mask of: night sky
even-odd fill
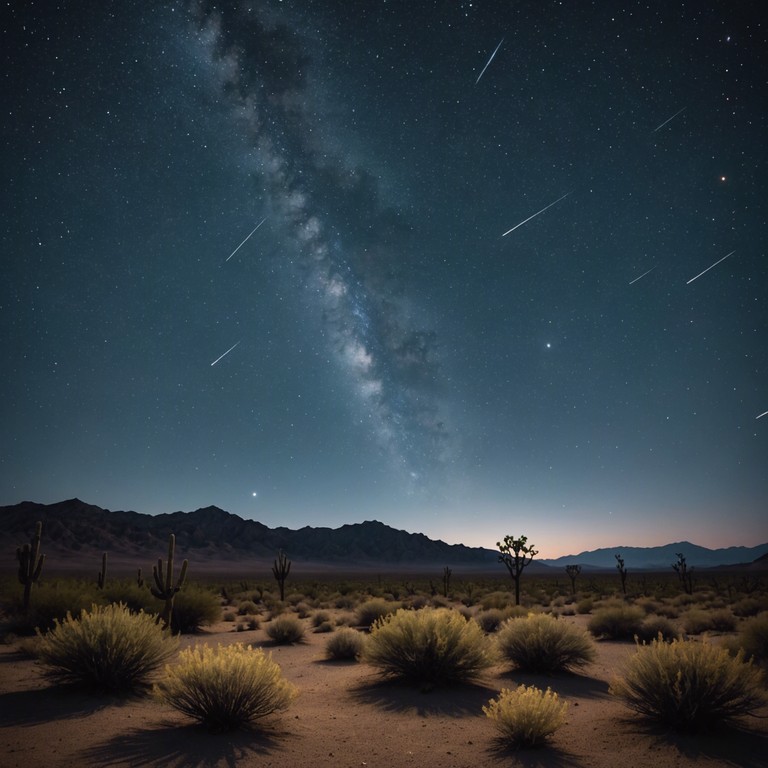
[[[2,12],[2,271],[0,275],[0,504],[80,498],[94,505],[150,513],[189,511],[211,504],[270,526],[331,526],[373,519],[448,542],[491,547],[506,534],[525,534],[547,558],[603,546],[648,546],[686,539],[705,546],[754,545],[768,540],[768,84],[768,32],[757,2],[481,2],[273,0],[262,2],[72,2],[7,3]]]

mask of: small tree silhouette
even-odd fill
[[[623,594],[626,596],[626,586],[627,570],[624,565],[624,561],[620,554],[616,554],[615,557],[617,561],[617,569],[619,573],[621,581],[621,586]]]
[[[692,594],[693,590],[693,576],[692,574],[694,567],[688,568],[685,556],[681,553],[675,553],[678,559],[677,562],[672,564],[672,567],[677,573],[684,590],[686,594]]]
[[[281,549],[278,553],[278,557],[274,562],[272,569],[273,574],[279,586],[281,603],[285,600],[285,582],[289,574],[291,566],[291,562],[283,550]]]
[[[581,573],[581,566],[576,564],[566,565],[565,568],[567,574],[570,579],[571,583],[572,591],[572,595],[576,595],[576,589],[575,585],[577,576]]]
[[[532,547],[527,546],[527,536],[521,536],[518,540],[507,534],[502,542],[496,542],[500,552],[498,560],[506,566],[515,585],[515,595],[516,605],[520,605],[520,577],[524,568],[528,566],[539,552]]]

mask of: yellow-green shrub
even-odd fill
[[[93,605],[90,611],[83,610],[76,620],[70,613],[63,622],[57,620],[53,629],[42,637],[37,649],[40,659],[47,668],[46,674],[57,682],[83,684],[110,691],[124,691],[136,688],[147,683],[150,675],[174,654],[179,642],[156,623],[155,616],[143,613],[131,613],[123,603],[104,606]]]
[[[325,649],[326,658],[333,660],[349,660],[358,658],[362,652],[366,637],[358,631],[348,627],[342,627],[334,632],[329,638],[326,644]]]
[[[474,619],[467,620],[458,613],[448,609],[428,607],[418,611],[401,610],[375,621],[363,651],[363,660],[376,667],[385,675],[400,678],[427,686],[470,680],[495,662],[491,642]]]
[[[638,650],[630,659],[623,677],[615,679],[611,685],[611,692],[623,699],[628,706],[642,715],[681,730],[693,730],[749,715],[768,702],[768,695],[763,688],[760,671],[750,663],[745,663],[742,650],[733,658],[725,648],[690,640],[673,640],[670,644],[658,638],[650,644],[638,646]]]
[[[517,747],[530,747],[539,745],[564,723],[568,704],[560,701],[558,695],[548,688],[544,692],[535,687],[522,685],[515,690],[503,689],[497,699],[491,699],[483,711],[487,717],[491,719],[504,740]]]
[[[621,604],[600,608],[593,613],[588,623],[588,630],[597,637],[602,637],[608,639],[633,639],[640,629],[645,613],[641,608]]]
[[[497,633],[497,642],[504,657],[515,664],[519,669],[530,672],[552,673],[586,665],[594,660],[596,655],[592,638],[583,630],[565,621],[546,614],[532,614],[525,618],[513,618],[505,622]]]
[[[238,643],[213,649],[207,645],[187,649],[180,652],[178,664],[166,666],[165,676],[155,685],[156,697],[213,730],[224,731],[252,724],[261,717],[287,709],[297,694],[297,689],[282,677],[280,667],[261,650]]]
[[[275,618],[267,625],[266,630],[268,636],[277,644],[291,644],[303,640],[305,632],[305,626],[303,622],[294,615],[284,614]]]

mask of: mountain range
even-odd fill
[[[169,533],[175,534],[177,557],[185,557],[198,564],[235,564],[242,561],[270,561],[281,548],[292,560],[335,568],[390,566],[415,569],[454,566],[470,569],[498,570],[498,551],[450,544],[420,534],[398,530],[374,520],[333,528],[308,526],[295,530],[283,527],[270,528],[257,521],[244,519],[212,505],[190,512],[151,515],[130,511],[112,511],[74,499],[47,505],[27,501],[0,508],[0,553],[0,565],[12,565],[16,547],[30,540],[37,521],[43,521],[43,551],[47,554],[50,566],[85,562],[108,551],[112,562],[152,562],[166,552]],[[558,558],[535,560],[528,572],[553,572],[571,564],[580,564],[585,571],[616,567],[615,554],[621,554],[628,569],[669,569],[679,553],[684,553],[689,566],[712,567],[751,563],[761,557],[762,567],[768,566],[768,543],[754,547],[734,547],[712,550],[683,541],[658,547],[619,547],[593,550]]]

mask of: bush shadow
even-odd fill
[[[749,720],[728,725],[723,724],[695,733],[680,732],[658,723],[648,720],[625,717],[620,721],[622,726],[640,733],[654,740],[655,746],[662,747],[674,746],[680,754],[693,761],[717,761],[723,764],[740,768],[765,768],[768,751],[768,734],[763,731],[750,730],[748,726]]]
[[[601,699],[609,698],[609,682],[570,671],[548,674],[522,672],[514,668],[504,673],[503,677],[515,685],[525,684],[527,686],[534,686],[543,690],[550,688],[559,695],[566,698]]]
[[[82,751],[80,755],[82,765],[108,766],[129,764],[138,768],[145,766],[171,768],[212,768],[224,765],[233,768],[246,762],[266,758],[277,748],[279,733],[269,730],[241,730],[223,733],[213,733],[198,725],[182,725],[169,723],[150,730],[142,729],[116,735],[105,742]]]
[[[119,706],[128,700],[115,696],[97,696],[81,690],[62,686],[5,693],[0,695],[0,727],[30,725],[90,715],[105,708]]]
[[[506,740],[500,737],[496,737],[485,751],[488,756],[495,763],[514,766],[516,768],[577,768],[582,765],[589,765],[581,761],[578,757],[547,742],[540,746],[529,748],[517,748],[510,746]]]
[[[487,704],[489,699],[497,695],[498,691],[479,682],[457,684],[426,689],[398,680],[381,679],[375,682],[362,683],[351,688],[350,694],[357,703],[372,705],[386,712],[395,713],[415,713],[420,716],[437,715],[461,716],[466,715],[476,715],[482,711],[482,706]]]

